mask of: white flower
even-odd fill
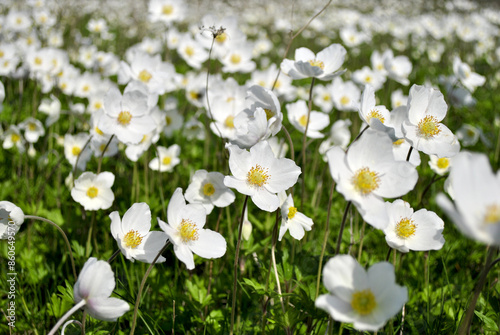
[[[150,161],[149,166],[152,170],[163,172],[171,172],[176,165],[180,162],[179,156],[180,152],[180,147],[176,144],[166,148],[162,146],[158,146],[157,148],[159,156],[154,158]]]
[[[460,141],[463,146],[471,146],[475,145],[480,137],[481,133],[480,129],[469,124],[464,124],[457,130],[456,135],[457,137]]]
[[[178,259],[186,265],[187,269],[191,270],[195,268],[193,253],[204,258],[220,258],[226,253],[226,242],[223,236],[217,232],[207,229],[203,229],[206,221],[206,212],[203,206],[199,204],[186,204],[181,188],[177,188],[172,197],[168,205],[167,214],[168,224],[157,218],[161,228],[168,236],[174,247],[174,252]]]
[[[263,210],[271,212],[276,210],[279,207],[280,203],[277,193],[284,191],[291,187],[296,183],[301,170],[292,160],[284,158],[278,159],[275,157],[268,143],[263,141],[250,148],[249,152],[233,145],[228,148],[230,154],[229,159],[229,166],[233,176],[226,176],[224,179],[224,184],[229,187],[234,188],[241,193],[250,196],[257,207]]]
[[[282,220],[279,232],[278,240],[281,241],[286,231],[289,231],[291,236],[298,240],[302,239],[306,231],[310,231],[313,224],[312,219],[306,216],[302,213],[297,211],[297,209],[294,205],[293,197],[290,193],[281,206],[281,212]],[[282,194],[285,196],[287,194]]]
[[[224,174],[217,172],[208,172],[205,170],[197,170],[193,176],[191,182],[185,192],[185,199],[190,203],[197,203],[203,205],[208,215],[212,212],[214,206],[221,207],[225,207],[234,202],[235,198],[234,192],[224,185]]]
[[[409,85],[410,81],[409,82],[408,77],[412,70],[412,65],[408,57],[404,56],[400,56],[394,57],[391,49],[384,53],[384,66],[386,70],[389,77],[400,83],[404,85]]]
[[[87,164],[91,157],[91,151],[89,146],[85,147],[86,144],[89,139],[89,134],[85,133],[81,133],[74,135],[66,134],[64,137],[64,150],[65,156],[68,161],[73,167],[78,163],[77,168],[82,171],[85,170]]]
[[[433,212],[422,208],[414,213],[409,203],[399,199],[392,203],[386,202],[386,207],[389,219],[389,224],[384,230],[386,240],[389,246],[405,253],[410,250],[421,251],[441,249],[445,242],[442,234],[444,227],[444,221]]]
[[[325,136],[320,131],[327,127],[329,124],[330,120],[328,115],[324,113],[315,111],[311,111],[309,115],[309,121],[308,118],[308,107],[305,100],[298,100],[297,102],[288,104],[286,107],[288,112],[288,118],[290,123],[298,130],[302,133],[305,133],[306,126],[308,127],[306,136],[310,138],[322,138]],[[308,122],[310,124],[307,126]]]
[[[486,79],[485,77],[473,72],[468,64],[462,62],[460,58],[456,56],[453,62],[453,70],[455,75],[461,82],[470,92],[474,92],[477,86],[481,86],[485,83]]]
[[[72,198],[83,206],[85,210],[91,210],[108,209],[112,204],[114,200],[114,195],[111,189],[115,178],[114,174],[110,172],[103,172],[97,175],[91,172],[83,172],[75,181],[75,185],[71,192]]]
[[[19,207],[12,203],[8,201],[0,201],[0,239],[6,239],[10,236],[16,234],[19,230],[21,226],[24,221],[24,215],[23,211]]]
[[[130,309],[128,303],[120,299],[110,297],[115,287],[115,283],[114,274],[109,264],[105,261],[99,261],[95,258],[91,257],[87,261],[82,269],[74,286],[74,298],[76,303],[80,303],[83,299],[85,302],[85,307],[89,315],[97,319],[107,321],[115,321]]]
[[[168,238],[163,232],[155,231],[150,231],[151,225],[151,212],[149,206],[145,203],[134,203],[127,211],[121,220],[118,211],[112,212],[109,216],[111,220],[111,226],[110,224],[111,233],[116,240],[120,249],[127,259],[131,260],[132,262],[136,259],[144,262],[151,263],[165,244]],[[161,256],[157,259],[157,263],[164,262],[165,258]]]
[[[318,296],[315,306],[328,312],[334,320],[341,322],[352,323],[355,329],[362,331],[376,331],[383,327],[387,321],[399,312],[408,299],[407,288],[395,284],[395,273],[393,265],[387,262],[381,262],[373,265],[366,271],[351,255],[338,255],[327,262],[323,271],[323,283],[330,293]]]
[[[430,155],[429,165],[432,170],[437,174],[441,176],[449,172],[451,165],[451,159],[447,157],[445,157],[439,158],[438,156],[434,155]]]

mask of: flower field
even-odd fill
[[[500,6],[492,1],[447,0],[387,1],[366,0],[295,1],[71,0],[5,0],[0,5],[0,195],[0,288],[1,334],[496,334],[500,333],[500,172],[500,94]]]

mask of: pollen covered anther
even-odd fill
[[[365,167],[360,169],[356,172],[352,178],[352,184],[356,190],[364,195],[370,194],[372,191],[376,190],[379,186],[380,179],[377,172],[371,171],[369,168]]]
[[[418,131],[420,136],[427,138],[431,138],[439,134],[441,130],[439,126],[440,126],[440,124],[436,117],[428,115],[424,118],[418,123]]]
[[[311,66],[319,67],[322,70],[324,70],[324,66],[325,67],[323,62],[319,60],[310,60],[308,61]]]
[[[198,230],[196,224],[189,220],[183,219],[178,227],[178,232],[181,239],[184,243],[190,242],[193,241],[198,240],[199,235]]]
[[[375,308],[377,304],[374,295],[370,289],[359,291],[353,293],[351,302],[351,306],[353,310],[362,315],[367,315],[371,313]]]
[[[385,119],[382,115],[378,110],[371,110],[367,117],[368,120],[366,121],[370,121],[373,118],[375,118],[379,120],[380,122],[384,124],[385,120]]]
[[[398,237],[402,239],[406,239],[414,235],[416,231],[417,227],[417,226],[412,219],[406,217],[404,218],[403,218],[397,223],[395,228],[395,232]]]
[[[251,185],[258,187],[262,187],[266,183],[269,178],[268,169],[264,168],[257,164],[258,165],[253,166],[247,174],[247,182]]]
[[[123,242],[126,247],[134,249],[135,248],[141,244],[143,238],[144,237],[140,236],[139,232],[134,230],[130,230],[123,238]]]
[[[215,188],[212,183],[206,183],[203,187],[203,194],[206,196],[210,196],[214,194],[215,192]]]
[[[130,124],[132,117],[131,113],[127,111],[121,111],[118,116],[118,121],[121,125],[125,126],[129,124]]]
[[[289,206],[288,212],[288,216],[287,214],[288,219],[293,219],[295,216],[297,212],[297,208],[292,206],[290,208]]]
[[[89,189],[88,187],[87,193],[86,193],[88,197],[92,199],[93,198],[97,197],[98,193],[98,189],[96,187],[92,186]]]

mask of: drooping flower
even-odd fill
[[[475,91],[476,87],[481,86],[485,83],[486,79],[485,77],[476,73],[472,71],[469,65],[461,61],[460,57],[455,56],[453,63],[453,68],[454,74],[467,89],[471,92]]]
[[[353,323],[354,328],[361,331],[376,331],[383,327],[387,321],[399,312],[408,299],[407,288],[395,283],[395,273],[393,265],[387,262],[381,262],[373,265],[366,271],[351,255],[338,255],[328,261],[323,271],[323,283],[330,293],[321,295],[316,300],[315,305],[329,313],[333,319],[340,322]]]
[[[486,244],[500,246],[500,173],[494,173],[489,162],[488,157],[484,154],[464,152],[452,158],[452,165],[449,178],[449,188],[452,192],[454,202],[452,202],[443,194],[438,194],[436,199],[437,203],[441,208],[451,219],[462,233],[468,237]]]
[[[313,220],[302,213],[298,211],[294,204],[293,198],[291,194],[286,196],[285,192],[281,192],[279,196],[284,198],[281,207],[281,212],[282,220],[278,236],[278,240],[281,241],[285,233],[289,231],[291,236],[298,240],[302,239],[306,231],[312,230]]]
[[[315,55],[309,48],[302,47],[295,50],[295,61],[284,59],[281,65],[282,72],[295,79],[301,79],[313,77],[323,80],[330,80],[343,72],[338,70],[343,64],[345,56],[347,52],[343,46],[339,44],[332,44]]]
[[[224,185],[224,175],[219,172],[208,172],[205,170],[197,170],[193,176],[191,182],[185,192],[185,199],[190,203],[197,203],[203,205],[207,213],[207,215],[211,213],[214,207],[225,207],[234,202],[235,198],[234,192]]]
[[[277,194],[288,189],[296,183],[301,170],[292,160],[285,158],[277,159],[269,145],[266,141],[262,141],[254,146],[248,151],[241,149],[237,146],[233,145],[228,148],[230,154],[229,159],[229,165],[232,175],[224,177],[224,184],[229,187],[234,188],[241,193],[250,196],[257,207],[263,210],[271,212],[279,208],[280,202]]]
[[[102,172],[97,175],[91,172],[83,172],[74,183],[74,187],[71,191],[72,198],[83,206],[85,210],[91,210],[108,209],[112,204],[114,200],[114,195],[111,189],[115,178],[114,174],[110,172]]]
[[[12,236],[18,232],[21,226],[24,221],[24,214],[20,207],[17,206],[11,202],[7,201],[0,201],[0,239],[6,239],[10,236]]]
[[[115,283],[114,274],[109,264],[105,261],[99,261],[95,258],[91,256],[87,261],[82,269],[74,286],[74,299],[77,304],[82,301],[86,301],[84,305],[89,315],[97,319],[107,321],[115,321],[121,316],[127,312],[130,308],[128,303],[120,299],[110,297],[115,287]]]
[[[434,154],[440,157],[450,157],[458,153],[460,146],[456,136],[441,122],[447,114],[447,106],[442,93],[432,88],[417,85],[413,85],[410,90],[408,101],[408,119],[403,123],[402,128],[405,138],[414,148],[427,154]]]
[[[135,259],[147,263],[151,263],[165,244],[168,238],[165,233],[157,231],[150,231],[151,227],[151,212],[149,206],[145,203],[134,203],[127,211],[121,220],[118,211],[112,212],[109,216],[111,220],[111,226],[110,224],[111,233],[116,240],[121,251],[125,257],[133,262]],[[161,256],[157,259],[156,263],[164,262],[165,258]]]
[[[445,242],[442,234],[444,227],[444,221],[433,212],[423,209],[414,212],[409,203],[399,199],[392,203],[386,202],[386,207],[389,219],[389,224],[384,230],[386,240],[389,246],[405,253],[410,250],[421,251],[441,249]]]
[[[206,221],[206,212],[203,206],[199,204],[186,204],[181,188],[177,188],[172,197],[168,205],[167,212],[167,224],[158,217],[158,221],[161,228],[168,236],[174,248],[174,252],[178,259],[186,265],[187,269],[191,270],[195,268],[193,253],[204,258],[220,258],[226,253],[226,242],[223,236],[217,232],[203,228]]]

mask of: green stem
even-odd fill
[[[304,177],[306,173],[306,165],[307,161],[306,158],[307,136],[307,132],[309,127],[311,110],[312,110],[312,101],[313,89],[315,81],[315,77],[312,77],[311,84],[309,94],[308,109],[306,125],[303,136],[302,141],[302,150],[301,154],[302,158],[302,173],[303,179],[302,177],[301,194],[301,211],[303,211],[304,207],[305,186],[305,182],[306,178]]]
[[[48,223],[55,227],[61,234],[62,235],[68,250],[73,273],[75,278],[75,282],[77,280],[77,276],[74,259],[70,243],[65,233],[59,225],[48,219],[42,217],[31,215],[25,215],[25,219],[29,219],[43,221]]]
[[[349,210],[350,207],[352,203],[351,201],[348,201],[345,209],[339,233],[336,246],[335,255],[337,255],[338,254],[340,250],[340,246],[344,229],[346,220]]]
[[[117,249],[110,257],[107,261],[109,263],[110,263],[120,254],[121,250],[119,249]]]
[[[234,270],[233,274],[234,280],[233,280],[232,303],[231,316],[230,331],[230,335],[232,335],[234,330],[234,320],[236,304],[237,282],[238,274],[239,254],[241,242],[242,230],[243,221],[245,209],[246,208],[249,196],[246,194],[244,201],[241,214],[239,226],[238,231],[238,238],[235,253]]]
[[[135,331],[137,319],[138,310],[143,290],[147,279],[154,265],[158,259],[161,255],[166,249],[169,246],[170,242],[168,239],[166,243],[164,246],[157,255],[151,263],[148,268],[142,279],[140,287],[138,292],[134,309],[132,324],[131,328],[130,335],[133,335]]]
[[[97,174],[99,174],[101,170],[102,161],[105,153],[107,150],[111,142],[115,135],[113,134],[108,141],[102,152],[98,163],[98,167],[96,175]]]

